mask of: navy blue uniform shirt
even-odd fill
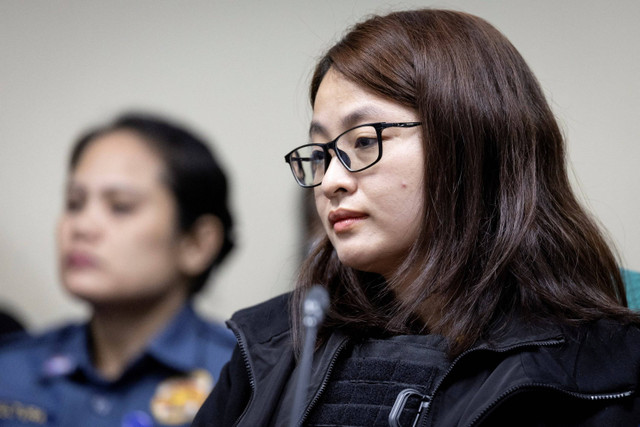
[[[0,343],[0,426],[113,427],[188,426],[217,379],[222,366],[228,361],[235,345],[235,336],[221,325],[204,321],[195,313],[190,305],[186,305],[162,332],[152,340],[142,355],[129,366],[120,378],[114,381],[104,380],[92,365],[89,352],[88,324],[71,325],[34,337],[12,338]]]

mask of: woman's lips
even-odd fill
[[[333,228],[336,233],[339,233],[347,231],[353,227],[357,223],[363,220],[369,216],[365,213],[340,209],[341,210],[334,211],[330,213],[328,219]]]
[[[97,259],[93,256],[89,254],[81,252],[72,252],[66,256],[66,266],[73,269],[82,269],[93,268],[97,266]]]

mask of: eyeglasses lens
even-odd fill
[[[380,145],[378,141],[378,136],[375,126],[362,126],[351,130],[340,136],[335,142],[335,151],[343,164],[350,172],[358,171],[368,167],[379,159],[380,153]],[[325,158],[327,154],[321,144],[309,144],[299,148],[291,153],[290,160],[291,168],[296,179],[302,186],[313,186],[319,184],[324,176],[326,162]]]
[[[299,148],[291,153],[290,160],[291,168],[295,178],[301,185],[310,186],[320,183],[324,174],[325,162],[325,154],[322,146],[310,144]]]
[[[339,156],[346,167],[351,171],[359,171],[369,166],[377,161],[379,157],[379,150],[378,135],[375,127],[371,126],[361,126],[353,129],[341,136],[336,142],[336,148]]]

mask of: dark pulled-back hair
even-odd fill
[[[193,279],[190,285],[190,291],[192,295],[200,291],[206,283],[211,271],[225,259],[234,246],[233,233],[233,221],[229,206],[228,195],[228,181],[223,169],[206,142],[191,131],[167,119],[147,113],[131,112],[122,115],[106,125],[92,129],[78,139],[72,149],[70,161],[70,171],[75,169],[87,147],[99,137],[116,131],[124,130],[134,132],[155,152],[159,155],[164,164],[164,172],[162,177],[176,201],[178,220],[177,226],[180,231],[187,232],[191,230],[197,220],[204,215],[211,214],[218,218],[223,228],[223,242],[219,252],[205,271]]]
[[[637,319],[626,307],[625,293],[615,256],[597,225],[575,197],[566,172],[564,138],[537,81],[521,55],[497,29],[478,17],[455,11],[425,9],[374,16],[354,27],[318,61],[309,89],[312,107],[322,79],[330,69],[370,92],[415,110],[423,124],[425,203],[420,233],[403,263],[388,284],[378,275],[354,270],[341,264],[328,237],[318,244],[303,264],[292,302],[297,308],[308,287],[321,283],[330,292],[331,304],[324,329],[340,328],[350,334],[383,333],[439,333],[449,338],[451,355],[459,354],[479,339],[489,337],[515,316],[531,321],[574,323],[607,317],[630,321]],[[418,317],[427,299],[439,308],[428,328]],[[401,300],[392,294],[394,281],[410,281]],[[295,339],[300,337],[300,315],[293,317]]]

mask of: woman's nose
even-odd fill
[[[98,210],[95,206],[89,205],[82,206],[82,208],[75,212],[67,212],[66,215],[69,222],[71,232],[73,237],[85,239],[94,239],[101,233],[101,222]]]
[[[331,197],[336,194],[341,192],[345,192],[349,193],[354,191],[356,187],[356,180],[354,174],[347,170],[345,166],[340,161],[334,153],[331,159],[322,179],[321,188],[327,197]]]

